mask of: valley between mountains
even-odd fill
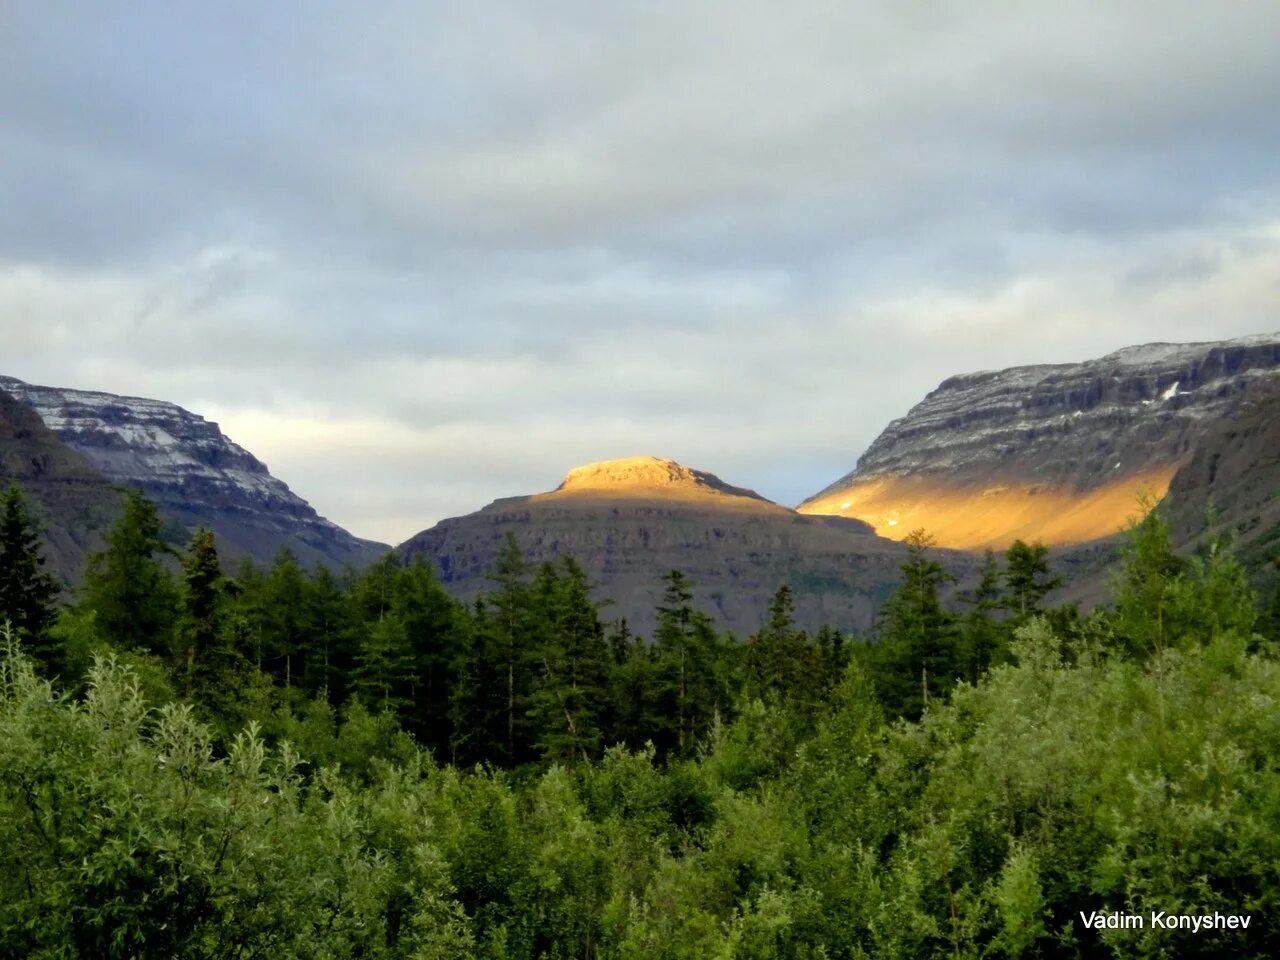
[[[465,599],[480,590],[505,538],[511,533],[534,564],[571,554],[584,566],[608,619],[625,618],[642,635],[652,626],[664,572],[680,568],[694,583],[695,600],[724,627],[742,635],[758,627],[779,584],[792,587],[798,626],[866,630],[898,581],[906,534],[922,527],[935,538],[940,556],[963,590],[987,548],[1002,550],[1017,540],[1046,542],[1066,579],[1065,596],[1090,602],[1114,553],[1114,535],[1139,513],[1139,496],[1164,501],[1184,549],[1194,544],[1210,501],[1255,567],[1265,564],[1280,542],[1280,333],[1219,342],[1137,345],[1082,363],[1031,366],[952,376],[885,429],[848,472],[791,509],[702,470],[653,455],[578,466],[553,490],[499,499],[467,515],[443,520],[394,548],[399,558],[429,560],[447,590]],[[326,519],[216,425],[171,403],[61,387],[38,386],[5,376],[0,379],[0,482],[26,487],[40,510],[47,553],[59,574],[73,584],[118,508],[119,487],[139,488],[159,505],[173,543],[183,543],[197,525],[212,529],[225,556],[268,562],[285,547],[306,566],[362,567],[392,548],[357,537]]]

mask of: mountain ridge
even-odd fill
[[[1043,364],[950,376],[905,415],[892,421],[858,460],[854,469],[801,503],[799,512],[860,517],[885,536],[896,537],[923,525],[943,544],[958,549],[1003,548],[1018,536],[1062,545],[1098,539],[1118,530],[1132,513],[1142,489],[1160,499],[1212,423],[1231,415],[1253,386],[1280,376],[1280,334],[1263,334],[1232,340],[1182,344],[1156,343],[1126,347],[1096,359],[1072,364]]]
[[[59,440],[82,457],[110,483],[140,489],[156,502],[163,516],[188,529],[205,525],[214,531],[229,560],[244,555],[266,563],[283,547],[291,549],[303,564],[362,565],[390,548],[358,538],[322,517],[269,471],[262,461],[223,434],[218,425],[171,402],[96,391],[34,385],[10,376],[0,376],[0,390],[33,410]]]

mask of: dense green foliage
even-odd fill
[[[570,559],[530,570],[513,540],[494,564],[491,589],[465,606],[449,598],[426,565],[387,558],[360,574],[305,571],[286,553],[269,569],[222,570],[211,534],[198,530],[181,562],[163,553],[145,500],[131,503],[81,594],[49,626],[4,631],[0,684],[0,956],[67,957],[819,958],[1277,956],[1280,846],[1280,670],[1274,625],[1259,609],[1228,543],[1211,539],[1194,557],[1176,556],[1158,511],[1132,529],[1111,608],[1087,616],[1044,606],[1055,579],[1044,547],[1018,543],[1002,558],[991,555],[957,611],[939,599],[948,576],[923,533],[912,536],[902,581],[873,638],[796,629],[790,590],[780,588],[759,631],[741,641],[718,630],[679,571],[669,572],[652,639],[603,620],[584,570]],[[1087,930],[1081,912],[1251,914],[1248,931]]]

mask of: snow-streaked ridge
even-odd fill
[[[1180,454],[1199,424],[1228,412],[1257,379],[1280,376],[1280,333],[1201,343],[1134,345],[1082,363],[1039,365],[963,374],[948,378],[904,416],[893,421],[860,457],[854,470],[805,502],[831,496],[855,482],[879,476],[952,473],[1004,468],[1048,480],[1067,478],[1082,483],[1095,462],[1114,470],[1103,451],[1112,449],[1126,468],[1137,468],[1161,458]]]
[[[279,479],[271,475],[265,464],[222,433],[218,424],[170,402],[94,391],[34,385],[11,377],[0,377],[0,388],[31,407],[62,441],[77,450],[111,482],[143,489],[164,507],[174,508],[212,523],[247,525],[270,533],[285,543],[296,537],[324,553],[337,549],[334,559],[351,551],[365,551],[370,546],[323,517]]]

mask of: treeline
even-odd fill
[[[1177,556],[1159,510],[1131,529],[1111,607],[1087,615],[1044,606],[1056,582],[1043,546],[1018,543],[1002,557],[988,554],[979,584],[952,610],[938,600],[946,576],[923,533],[912,536],[900,586],[871,637],[797,630],[785,587],[756,634],[736,640],[694,607],[688,579],[672,570],[651,639],[604,621],[581,568],[569,559],[530,570],[512,541],[494,564],[491,589],[466,606],[450,600],[426,566],[385,560],[359,574],[306,573],[286,553],[267,570],[222,571],[211,535],[201,530],[181,558],[168,553],[152,506],[134,494],[80,590],[59,609],[20,493],[9,491],[0,510],[0,614],[11,623],[0,673],[0,954],[16,956],[583,957],[1276,956],[1280,938],[1267,920],[1280,893],[1280,672],[1275,598],[1259,604],[1227,542],[1210,539],[1194,557]],[[1249,931],[1084,930],[1079,911],[1253,913]]]
[[[106,535],[106,549],[90,558],[84,583],[59,611],[52,579],[41,573],[35,529],[16,489],[5,500],[14,523],[13,548],[0,544],[0,582],[14,582],[13,601],[0,599],[0,621],[7,617],[44,674],[70,684],[85,673],[95,652],[110,650],[126,658],[161,699],[182,698],[227,737],[253,719],[270,735],[299,735],[297,723],[331,725],[355,714],[404,732],[439,761],[504,767],[598,760],[608,746],[653,744],[660,758],[692,756],[715,718],[728,719],[743,696],[779,696],[814,710],[841,675],[849,653],[840,634],[828,628],[811,637],[795,627],[790,590],[780,586],[767,623],[743,643],[726,634],[693,604],[692,583],[677,569],[666,574],[652,638],[634,635],[624,620],[605,623],[585,572],[571,557],[530,569],[513,537],[508,536],[490,574],[491,587],[466,605],[450,597],[421,558],[406,564],[389,554],[362,572],[305,571],[287,550],[265,571],[248,561],[233,572],[223,571],[211,532],[198,529],[184,553],[166,545],[156,508],[137,491],[127,495],[121,519]]]
[[[389,554],[363,572],[304,571],[287,550],[265,571],[248,562],[229,574],[222,569],[211,532],[199,529],[181,555],[165,543],[157,510],[142,494],[132,491],[102,553],[91,557],[83,586],[58,614],[52,580],[41,573],[36,532],[17,489],[3,501],[12,548],[0,547],[0,568],[12,557],[13,602],[0,601],[0,619],[8,617],[46,674],[70,680],[84,674],[95,649],[129,654],[161,698],[183,697],[226,735],[254,719],[270,734],[291,733],[297,718],[371,713],[408,734],[442,762],[504,766],[597,760],[609,745],[654,746],[659,758],[690,757],[716,717],[728,722],[743,701],[777,698],[803,719],[819,712],[851,657],[859,657],[890,714],[913,718],[961,678],[973,682],[1006,654],[1014,628],[1036,614],[1059,580],[1050,572],[1046,547],[1016,543],[1002,559],[987,553],[980,582],[960,615],[945,610],[938,596],[949,575],[929,554],[930,541],[922,532],[910,536],[902,586],[887,604],[874,635],[859,638],[827,626],[812,636],[795,626],[791,591],[781,584],[761,629],[741,640],[724,632],[693,603],[693,585],[678,569],[666,573],[652,638],[634,635],[625,620],[605,622],[583,567],[569,557],[531,569],[509,534],[490,573],[490,588],[465,605],[450,597],[421,558],[405,565]]]

